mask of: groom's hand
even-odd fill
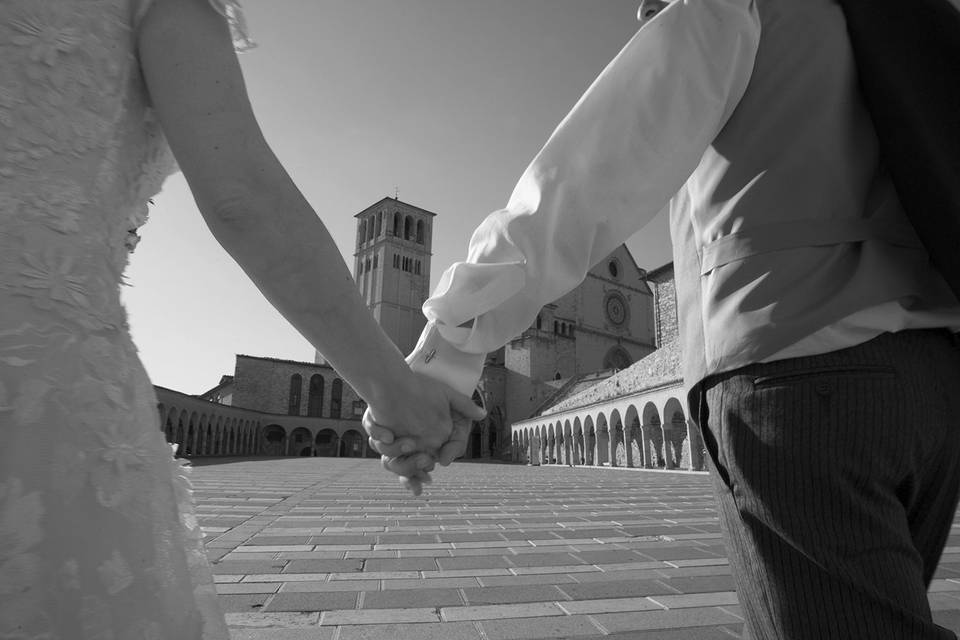
[[[417,495],[423,484],[430,481],[429,473],[438,459],[445,466],[464,453],[472,422],[485,418],[485,411],[466,396],[441,383],[420,374],[412,373],[409,388],[411,392],[389,406],[369,407],[363,416],[362,424],[369,437],[370,447],[382,454],[384,467],[400,476],[403,483]]]

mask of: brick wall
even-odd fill
[[[298,373],[301,377],[299,415],[306,416],[308,407],[310,377],[319,373],[324,379],[322,417],[349,419],[359,419],[353,412],[354,403],[360,399],[354,390],[329,366],[319,366],[314,364],[238,355],[235,368],[233,405],[240,407],[284,415],[288,414],[292,376]],[[331,402],[333,383],[337,378],[342,381],[341,409],[339,416],[331,415]]]

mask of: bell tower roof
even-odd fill
[[[409,212],[422,214],[434,217],[438,214],[400,200],[396,198],[387,196],[369,206],[355,215],[354,218],[359,218],[368,214],[385,206],[394,205],[400,205]]]

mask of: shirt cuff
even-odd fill
[[[442,382],[464,395],[472,396],[481,376],[486,357],[485,353],[475,354],[462,351],[442,337],[437,324],[431,321],[427,323],[414,350],[407,356],[406,360],[412,370]]]

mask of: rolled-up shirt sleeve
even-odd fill
[[[414,351],[407,358],[412,368],[471,394],[482,372],[485,356],[528,328],[543,305],[577,287],[589,269],[652,219],[686,181],[742,96],[749,80],[760,36],[760,24],[754,0],[677,0],[642,27],[603,71],[557,128],[520,178],[505,208],[490,214],[472,234],[466,260],[448,267],[423,309],[428,322]]]

